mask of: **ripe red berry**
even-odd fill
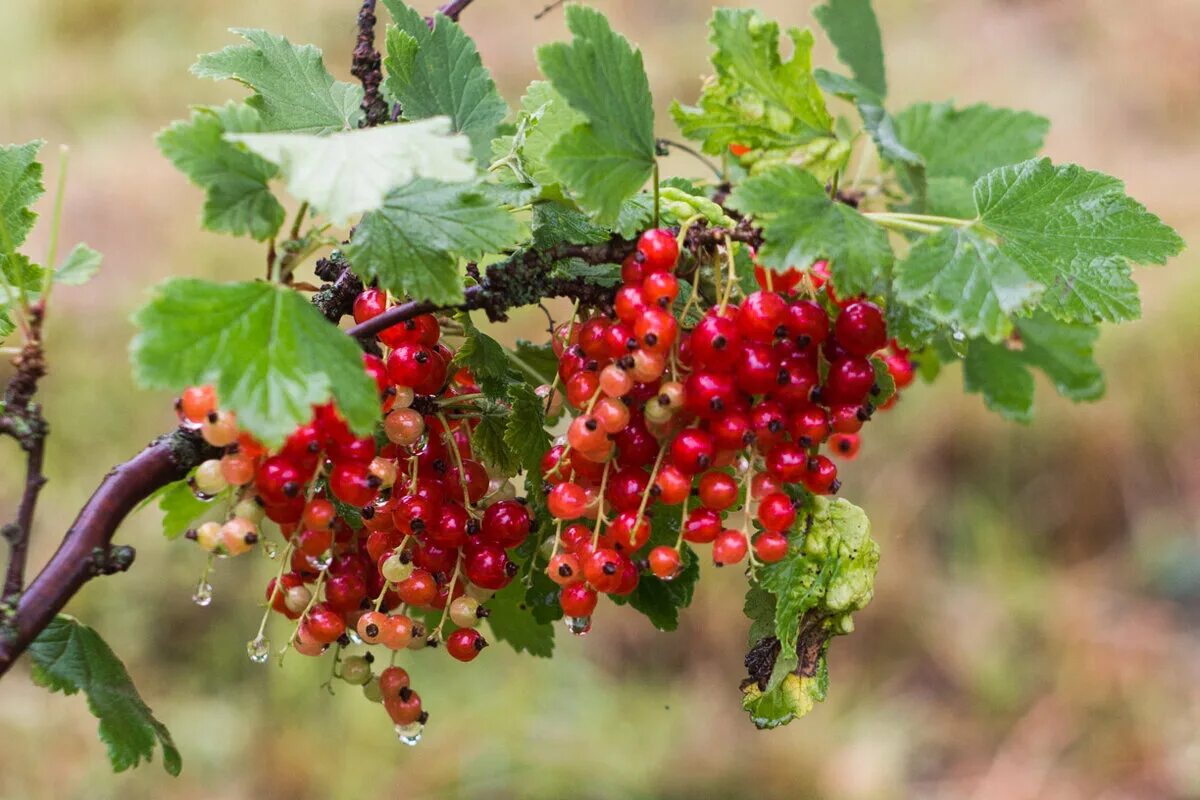
[[[791,292],[799,282],[804,275],[793,267],[780,272],[773,269],[769,271],[757,263],[754,268],[755,279],[760,288],[765,291],[772,291],[785,294]]]
[[[379,486],[378,478],[371,474],[368,465],[358,462],[340,462],[334,464],[329,476],[329,487],[334,496],[346,504],[359,508],[363,507],[371,503],[377,495]]]
[[[788,335],[794,343],[803,350],[821,344],[827,339],[829,331],[829,318],[822,306],[811,300],[800,300],[788,307],[783,321]]]
[[[733,477],[723,472],[711,471],[701,476],[698,485],[699,501],[706,507],[718,511],[722,511],[729,508],[738,500],[738,484]]]
[[[681,554],[675,549],[667,546],[660,546],[652,549],[648,556],[650,570],[655,576],[663,580],[670,580],[677,577],[682,568]]]
[[[504,588],[511,580],[516,571],[516,563],[509,560],[503,548],[498,545],[485,543],[478,544],[470,543],[463,549],[463,571],[470,582],[484,589],[497,590]]]
[[[640,506],[643,497],[648,487],[649,475],[645,470],[639,467],[624,467],[609,474],[605,500],[619,512],[636,510]]]
[[[547,498],[547,506],[551,515],[559,519],[572,519],[582,515],[587,503],[586,493],[581,486],[573,482],[565,482],[554,486]]]
[[[768,452],[766,460],[767,470],[774,476],[786,483],[798,483],[805,477],[808,459],[807,455],[800,446],[792,443],[783,443],[775,446]]]
[[[886,366],[895,383],[897,389],[901,389],[910,385],[914,378],[914,366],[908,356],[903,354],[891,354],[885,360]]]
[[[713,543],[712,554],[714,563],[718,566],[724,566],[737,563],[746,557],[748,550],[748,546],[745,534],[739,530],[725,529],[717,537]]]
[[[721,532],[722,528],[721,514],[711,509],[703,508],[694,508],[688,515],[684,522],[682,537],[687,541],[700,544],[713,542]]]
[[[689,496],[691,485],[691,476],[680,470],[672,464],[663,464],[656,475],[655,484],[651,491],[656,493],[657,501],[665,505],[675,505],[682,502]]]
[[[428,347],[415,343],[401,343],[389,356],[386,363],[388,375],[392,382],[399,386],[408,386],[419,394],[435,394],[441,389],[446,379],[446,363],[443,357]]]
[[[463,662],[471,662],[488,643],[479,631],[471,628],[461,628],[450,634],[446,641],[446,650],[456,659]]]
[[[740,307],[737,318],[737,324],[743,338],[763,342],[769,342],[774,339],[787,311],[787,305],[781,296],[773,292],[757,291],[748,295]]]
[[[832,454],[847,460],[853,460],[859,452],[861,441],[860,435],[854,433],[848,434],[838,433],[830,437],[829,444],[829,449]]]
[[[789,546],[787,536],[779,531],[766,530],[760,533],[754,540],[754,547],[756,558],[764,563],[775,563],[786,557]]]
[[[841,485],[837,479],[837,466],[825,456],[818,455],[809,460],[805,470],[803,478],[805,486],[813,493],[819,495],[836,493]]]
[[[386,699],[399,697],[402,690],[410,687],[410,676],[403,668],[395,666],[389,666],[382,671],[379,676],[379,685],[382,696]]]
[[[328,644],[333,642],[341,636],[345,629],[345,625],[341,614],[335,610],[327,603],[318,603],[311,608],[303,623],[303,625],[312,639],[323,644]]]
[[[571,553],[558,553],[550,560],[546,571],[548,576],[556,583],[563,586],[582,581],[582,568],[577,557]]]
[[[689,339],[693,363],[711,371],[726,371],[735,368],[740,357],[742,338],[738,325],[732,317],[709,314],[696,325]]]
[[[621,578],[620,570],[621,562],[619,553],[612,549],[602,548],[591,553],[583,563],[583,572],[588,583],[598,592],[608,593],[617,589],[620,584]]]
[[[263,501],[270,505],[284,505],[298,496],[303,486],[303,476],[299,469],[291,462],[282,456],[269,457],[260,467],[256,479],[256,488]]]
[[[670,453],[671,463],[686,474],[696,474],[708,468],[712,463],[715,456],[715,446],[712,436],[706,432],[692,427],[683,431],[676,435],[670,446]]]
[[[514,500],[503,500],[490,505],[482,518],[480,531],[483,539],[505,547],[516,547],[525,541],[531,529],[532,518],[529,512],[523,504]]]
[[[645,273],[670,272],[674,270],[679,254],[679,248],[675,237],[669,230],[659,228],[645,231],[638,240],[637,251],[641,256]]]
[[[629,510],[618,513],[606,533],[612,537],[614,544],[626,551],[630,552],[638,550],[648,542],[651,534],[651,528],[650,521],[643,515],[640,519],[636,510]]]
[[[865,358],[852,357],[833,362],[821,390],[821,400],[828,404],[859,403],[867,396],[875,382],[875,372],[871,362]]]
[[[420,607],[428,606],[437,595],[438,587],[434,576],[426,570],[418,568],[413,571],[410,576],[396,585],[396,590],[402,601],[410,605]]]
[[[356,323],[360,324],[372,319],[385,311],[387,307],[386,293],[379,289],[368,287],[355,298],[353,305],[353,316]]]
[[[865,357],[884,347],[887,341],[887,332],[882,313],[878,306],[868,301],[852,301],[843,307],[836,321],[834,330],[838,343],[850,354]]]
[[[598,602],[598,594],[584,583],[580,582],[564,587],[560,594],[560,603],[565,615],[576,618],[585,618],[590,617]]]
[[[796,518],[796,511],[792,499],[787,495],[781,492],[775,492],[762,497],[757,512],[757,518],[766,530],[782,531],[791,527]]]

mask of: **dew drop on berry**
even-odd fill
[[[418,722],[414,722],[406,725],[396,725],[394,729],[400,742],[409,746],[415,746],[420,742],[424,727],[422,723]]]
[[[211,604],[213,595],[213,588],[206,577],[200,580],[192,597],[192,601],[198,606],[205,607]]]
[[[591,628],[591,617],[568,617],[564,618],[565,623],[568,630],[572,635],[583,636],[590,632]]]
[[[268,661],[270,653],[270,643],[268,639],[261,635],[247,643],[247,653],[251,661],[257,664],[264,664]]]

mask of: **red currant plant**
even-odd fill
[[[492,638],[539,657],[552,655],[556,619],[580,635],[605,613],[600,594],[670,631],[692,598],[700,572],[696,546],[710,544],[716,566],[747,564],[750,634],[742,703],[758,727],[776,727],[806,713],[826,694],[828,644],[871,599],[879,552],[864,511],[840,498],[836,461],[858,453],[862,427],[913,382],[961,360],[965,387],[1009,419],[1030,419],[1035,368],[1072,400],[1096,400],[1105,386],[1091,353],[1101,323],[1131,320],[1140,313],[1131,265],[1165,263],[1183,241],[1105,175],[1036,158],[1049,124],[1033,113],[922,102],[890,114],[879,26],[866,0],[830,0],[815,13],[852,77],[811,67],[812,32],[789,29],[792,57],[780,57],[780,27],[752,10],[715,9],[711,24],[713,74],[694,105],[674,104],[671,116],[690,145],[658,138],[642,56],[593,9],[565,7],[572,40],[538,49],[542,74],[512,112],[456,19],[470,0],[453,1],[431,20],[391,0],[383,55],[375,48],[375,0],[365,0],[351,70],[359,85],[334,80],[317,50],[259,30],[235,30],[244,42],[199,58],[194,74],[247,86],[248,99],[196,110],[158,135],[161,151],[204,192],[203,227],[267,243],[265,270],[233,284],[176,277],[155,288],[130,354],[141,385],[179,391],[180,427],[107,476],[41,574],[24,585],[25,550],[39,488],[46,426],[33,396],[45,366],[40,337],[52,285],[86,281],[99,257],[81,246],[54,270],[19,255],[41,187],[36,143],[0,149],[1,333],[21,336],[0,425],[27,452],[27,488],[15,522],[3,528],[13,550],[4,591],[0,673],[28,649],[40,683],[87,694],[118,770],[149,758],[158,739],[171,772],[180,757],[96,632],[56,613],[91,576],[127,569],[134,551],[110,544],[119,523],[138,504],[157,497],[169,539],[185,533],[209,555],[194,599],[207,605],[213,560],[261,548],[279,564],[265,591],[266,615],[247,649],[254,662],[270,660],[269,618],[291,620],[277,652],[332,657],[332,676],[382,704],[403,741],[415,744],[429,715],[396,658],[400,650],[444,647],[458,661],[476,660]],[[471,311],[499,323],[510,309],[553,297],[573,300],[570,319],[551,321],[549,341],[506,347],[477,329]],[[673,147],[698,157],[713,177],[660,177],[657,156]],[[291,225],[276,192],[282,185],[298,204]]]

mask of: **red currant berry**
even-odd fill
[[[757,512],[757,518],[766,530],[782,531],[791,527],[796,518],[796,511],[792,499],[783,492],[774,492],[763,497],[760,502]]]
[[[737,325],[744,338],[761,342],[769,342],[775,338],[787,311],[787,305],[781,296],[773,292],[756,291],[746,297],[739,310],[737,318]]]
[[[523,504],[514,500],[502,500],[489,506],[481,521],[481,536],[485,541],[489,541],[506,548],[520,546],[526,539],[532,527],[532,516]]]
[[[853,357],[833,362],[830,366],[829,371],[821,391],[821,400],[829,405],[861,402],[871,390],[875,382],[875,371],[869,359]]]
[[[735,368],[740,358],[742,339],[738,324],[729,316],[708,315],[695,326],[689,339],[693,363],[702,366],[705,370],[725,371]]]
[[[598,601],[598,594],[584,583],[580,582],[563,587],[560,594],[560,604],[564,612],[568,617],[583,618],[590,617],[595,609]]]
[[[843,307],[835,323],[834,333],[840,345],[850,354],[865,357],[884,347],[887,341],[887,332],[882,313],[878,306],[868,301],[852,301]]]
[[[507,585],[515,574],[517,565],[509,560],[503,548],[498,545],[482,543],[480,544],[470,544],[463,550],[463,570],[470,582],[484,589],[498,590]]]
[[[425,346],[417,343],[401,343],[389,356],[386,363],[389,378],[397,385],[411,387],[417,394],[434,394],[440,391],[446,380],[446,363],[442,356]]]
[[[560,585],[565,586],[582,580],[581,566],[577,557],[571,553],[558,553],[550,560],[546,571],[551,580]]]
[[[795,344],[803,350],[821,344],[827,339],[829,330],[829,317],[823,308],[812,300],[800,300],[788,307],[784,320],[788,335]]]
[[[768,530],[760,533],[754,540],[754,548],[756,557],[763,563],[775,563],[786,557],[789,545],[787,537],[783,532]]]
[[[269,457],[260,467],[256,479],[256,488],[263,501],[270,505],[284,505],[298,497],[303,485],[303,477],[299,469],[291,462],[282,456]]]
[[[820,495],[836,493],[841,486],[837,478],[837,466],[825,456],[818,455],[809,460],[803,478],[805,486],[813,493]]]
[[[748,550],[746,535],[740,531],[725,528],[717,537],[713,543],[712,554],[714,563],[718,566],[724,566],[737,563],[746,557]]]
[[[773,476],[786,483],[799,483],[805,478],[808,460],[806,452],[799,445],[791,443],[783,443],[775,446],[768,452],[766,460],[766,468]]]
[[[488,643],[479,631],[471,628],[460,628],[452,633],[446,640],[446,648],[450,655],[459,661],[466,662],[472,661]]]
[[[894,354],[888,356],[885,361],[889,373],[893,379],[898,390],[910,386],[914,378],[914,366],[908,356],[903,354]]]
[[[830,437],[829,446],[831,454],[847,460],[853,460],[859,452],[861,441],[860,435],[854,433],[848,434],[838,433]]]
[[[358,508],[364,507],[374,501],[378,493],[379,479],[371,474],[367,464],[356,462],[340,462],[334,464],[329,476],[329,487],[334,496],[348,505]]]
[[[722,530],[721,514],[711,509],[703,508],[697,508],[690,511],[684,522],[682,538],[690,542],[699,544],[710,543],[714,541]]]
[[[718,511],[722,511],[729,508],[738,500],[738,486],[736,480],[726,473],[713,471],[704,474],[700,479],[698,485],[699,501],[706,507]]]
[[[621,579],[620,570],[620,554],[614,550],[604,548],[594,551],[583,563],[583,570],[584,576],[588,583],[598,592],[608,593],[616,590],[620,584]]]
[[[325,584],[325,596],[329,606],[339,613],[345,614],[358,610],[362,601],[366,598],[367,590],[366,584],[362,577],[354,574],[343,574],[330,577]]]
[[[671,580],[678,576],[682,569],[682,563],[680,554],[676,549],[666,546],[659,546],[652,549],[648,556],[649,567],[652,573],[661,580]]]
[[[674,270],[679,254],[678,244],[676,238],[669,230],[659,228],[645,231],[641,236],[637,244],[637,251],[643,259],[643,265],[645,273],[670,272]]]
[[[793,268],[780,272],[773,269],[769,271],[757,263],[754,268],[755,279],[760,288],[765,291],[772,291],[785,294],[791,292],[799,282],[803,276],[801,272]]]
[[[303,624],[311,638],[323,644],[328,644],[333,642],[341,636],[345,629],[345,625],[341,614],[335,610],[327,603],[318,603],[311,608]]]
[[[587,496],[583,488],[574,482],[564,482],[553,487],[547,498],[547,506],[551,515],[559,519],[572,519],[581,516],[587,504]]]
[[[418,568],[413,571],[410,576],[396,585],[396,590],[402,601],[410,605],[420,607],[428,606],[436,597],[438,590],[438,586],[433,575],[425,569]]]
[[[706,432],[692,427],[683,431],[676,435],[670,446],[670,455],[671,463],[686,474],[695,474],[703,471],[711,465],[715,456],[715,445],[712,436]]]

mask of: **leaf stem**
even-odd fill
[[[903,219],[893,217],[889,215],[879,216],[872,212],[862,214],[882,227],[900,230],[906,230],[928,234],[932,234],[941,230],[941,226]]]
[[[508,348],[504,348],[505,353],[512,363],[524,371],[540,385],[544,383],[544,378],[530,365],[513,351]]]
[[[66,180],[69,162],[69,148],[64,145],[60,149],[60,165],[51,220],[49,246],[45,268],[45,278],[43,288],[43,301],[48,300],[54,281],[54,275],[56,270],[60,228],[64,201]]]
[[[653,190],[654,202],[653,225],[655,228],[659,228],[660,218],[660,177],[658,160],[655,158],[653,166]]]

